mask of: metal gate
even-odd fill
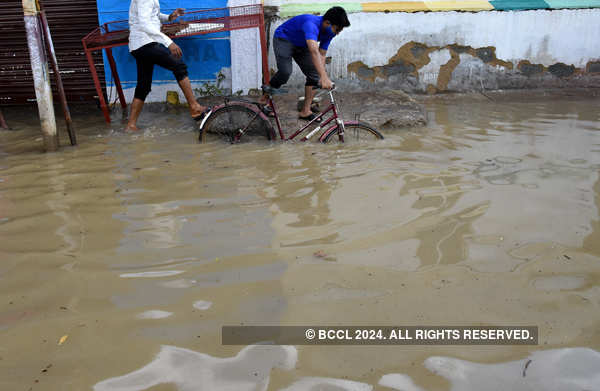
[[[42,0],[49,24],[67,99],[71,102],[87,101],[96,99],[97,95],[84,51],[80,40],[98,25],[98,17],[96,0]],[[22,0],[0,0],[0,105],[9,105],[35,102],[35,93],[24,24]],[[104,67],[101,53],[95,52],[94,60],[104,88]],[[58,98],[53,78],[51,76],[56,103]]]

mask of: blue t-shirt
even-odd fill
[[[274,36],[285,39],[289,41],[296,46],[301,47],[307,47],[306,40],[313,40],[320,43],[319,47],[322,49],[327,50],[331,40],[336,35],[331,32],[321,30],[322,21],[323,17],[309,14],[305,14],[296,16],[285,22],[276,29]]]

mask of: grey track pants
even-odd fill
[[[277,64],[277,72],[270,81],[270,85],[275,88],[279,88],[288,81],[292,71],[292,58],[297,63],[303,73],[306,77],[306,86],[318,86],[320,78],[312,59],[312,57],[307,47],[299,47],[294,45],[289,41],[278,37],[274,37],[273,46]]]

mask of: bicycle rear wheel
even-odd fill
[[[343,137],[343,143],[353,143],[384,139],[383,135],[378,131],[369,125],[362,122],[349,122],[344,124],[345,131]],[[325,136],[323,143],[342,142],[338,135],[338,129],[336,128]]]
[[[218,108],[209,116],[200,132],[200,142],[222,141],[231,142],[258,140],[272,140],[274,136],[272,127],[269,121],[264,119],[260,114],[257,107],[256,111],[243,104],[237,104],[234,102]]]

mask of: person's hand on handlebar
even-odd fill
[[[332,89],[334,85],[332,81],[327,77],[323,78],[322,78],[320,82],[321,88],[325,89],[330,90]]]

